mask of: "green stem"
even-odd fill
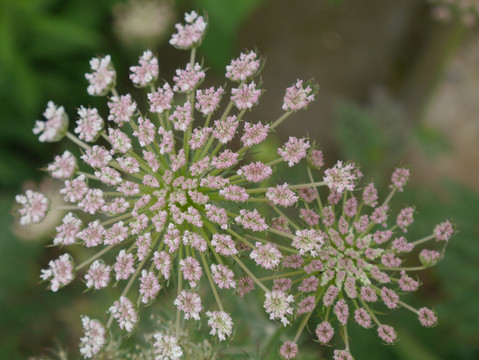
[[[435,235],[433,234],[431,235],[430,235],[421,239],[415,241],[410,244],[414,244],[412,245],[416,246],[420,244],[424,243],[435,238]]]
[[[419,311],[414,308],[406,303],[400,300],[398,300],[398,303],[402,306],[414,313],[418,315],[419,315]]]
[[[289,185],[288,188],[292,190],[296,189],[309,188],[314,187],[323,186],[326,184],[323,182],[315,182],[311,183],[293,185]],[[247,193],[254,193],[267,192],[270,187],[261,187],[259,188],[249,189],[248,188]]]
[[[278,158],[269,162],[264,165],[269,166],[270,166],[270,167],[275,165],[283,161],[283,160],[282,156],[281,158]]]
[[[103,255],[113,248],[116,244],[112,244],[105,248],[100,251],[93,256],[83,262],[75,268],[75,271],[78,271]]]
[[[346,351],[350,352],[349,341],[347,329],[347,326],[346,325],[342,326],[342,327],[344,335],[344,340],[346,348]]]
[[[139,264],[134,273],[130,278],[120,297],[125,297],[130,289],[134,281],[135,281],[139,274],[143,266],[146,261],[146,259]],[[113,319],[113,314],[111,314],[107,323],[108,330],[111,326]]]
[[[225,229],[232,235],[238,239],[249,247],[253,249],[255,249],[255,246],[243,237],[241,236],[230,228]]]
[[[293,235],[270,227],[268,230],[270,232],[274,233],[278,235],[292,239],[296,238]]]
[[[320,214],[321,213],[323,212],[323,208],[319,194],[319,193],[317,189],[318,188],[314,188],[314,189],[316,192],[318,206],[320,210]],[[308,176],[311,182],[313,183],[315,182],[310,168],[308,166],[307,168]]]
[[[303,319],[293,341],[295,343],[296,343],[305,327],[309,319],[316,308],[318,303],[322,296],[322,291],[317,297],[315,301],[315,305],[312,311],[309,312]]]
[[[201,256],[204,268],[212,290],[216,301],[220,311],[224,311],[221,300],[218,293],[214,282],[211,275],[204,253],[201,253]]]
[[[298,250],[293,249],[288,247],[277,244],[275,244],[278,248],[279,249],[292,253],[297,254],[299,253]],[[265,243],[269,243],[272,241],[249,235],[247,235],[245,236],[253,240],[259,241]]]
[[[373,312],[364,300],[360,297],[358,297],[360,301],[369,314],[377,325],[380,326],[381,324],[379,320],[377,318]]]
[[[53,210],[63,211],[68,210],[79,210],[81,209],[77,206],[69,206],[65,205],[67,206],[56,206],[50,209]]]
[[[258,280],[255,276],[248,268],[237,256],[233,256],[233,258],[238,264],[259,287],[266,293],[269,293],[269,290],[262,284],[260,280]]]
[[[388,204],[394,195],[397,189],[396,187],[393,187],[391,191],[388,195],[388,196],[383,203],[382,206],[384,206]]]
[[[270,128],[272,130],[276,128],[278,126],[288,117],[292,114],[292,111],[290,111],[285,113],[272,124]]]
[[[138,266],[128,282],[122,292],[120,296],[121,297],[126,296],[130,290],[131,287],[138,276],[138,275],[143,267],[143,265],[145,265],[146,260],[145,258]],[[111,314],[107,324],[106,323],[106,327],[109,329],[111,326],[112,321],[113,323],[113,314]]]
[[[178,265],[177,263],[178,269],[178,285],[177,296],[179,296],[182,290],[183,284],[182,274],[181,269],[180,262],[182,258],[182,252],[183,248],[182,244],[179,245],[178,260]],[[177,308],[176,321],[176,326],[175,324],[176,332],[176,337],[179,338],[180,334],[180,315],[181,315],[179,307]]]
[[[127,218],[132,217],[131,213],[128,212],[124,214],[113,218],[108,220],[101,223],[102,226],[106,226],[110,224]]]
[[[297,271],[286,273],[282,273],[266,277],[259,278],[260,281],[267,281],[276,279],[280,278],[293,276],[300,275],[304,273],[304,270],[299,270],[301,271]]]
[[[87,144],[79,139],[74,135],[70,132],[67,132],[66,135],[67,139],[68,138],[76,144],[86,150],[91,150],[91,147]]]
[[[281,217],[285,218],[290,225],[297,230],[300,230],[300,227],[292,221],[282,212],[277,208],[277,206],[272,207],[274,208],[275,212],[277,212]]]
[[[77,174],[79,175],[83,175],[88,178],[94,180],[101,181],[98,177],[91,174],[80,171],[78,171]]]
[[[407,267],[399,268],[401,267],[396,268],[378,267],[382,270],[389,271],[403,271],[401,270],[408,271],[417,271],[424,270],[430,268],[430,267],[423,266],[420,266],[416,267]]]

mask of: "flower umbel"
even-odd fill
[[[391,192],[382,203],[378,202],[377,191],[372,183],[366,186],[361,193],[356,189],[357,183],[362,175],[354,165],[338,162],[334,167],[325,171],[324,182],[315,183],[310,168],[308,174],[315,187],[305,186],[300,192],[298,220],[288,218],[278,211],[284,220],[275,232],[283,238],[278,244],[292,245],[291,254],[283,260],[284,273],[280,273],[272,278],[283,276],[282,280],[303,279],[294,295],[298,305],[295,310],[296,317],[302,319],[293,343],[296,343],[313,313],[318,311],[321,320],[316,327],[316,336],[320,343],[328,345],[338,327],[347,349],[335,351],[334,359],[352,359],[347,332],[348,322],[353,321],[365,329],[376,325],[378,336],[387,344],[393,343],[398,339],[394,328],[381,322],[376,308],[382,303],[382,308],[390,309],[405,308],[417,316],[421,325],[428,327],[436,325],[437,318],[433,311],[427,308],[416,309],[400,299],[400,294],[417,291],[420,284],[411,274],[434,265],[443,253],[430,249],[422,249],[419,259],[423,266],[404,266],[405,258],[414,248],[434,239],[446,245],[453,232],[452,224],[447,221],[436,226],[432,234],[416,241],[409,241],[403,236],[413,221],[414,207],[405,207],[394,220],[389,218],[389,203],[396,191],[402,191],[409,177],[409,170],[401,168],[394,171],[391,180]],[[318,186],[327,186],[330,191],[326,203],[321,202]],[[287,267],[299,268],[299,271],[286,272]],[[282,318],[278,313],[270,318]],[[290,226],[294,228],[295,236],[291,232]]]
[[[208,285],[215,296],[217,311],[206,311],[212,335],[223,341],[232,334],[233,323],[219,296],[220,291],[237,292],[241,297],[252,290],[255,282],[267,295],[265,306],[272,317],[288,324],[286,317],[292,314],[292,296],[279,292],[269,292],[239,258],[245,255],[265,269],[277,268],[283,256],[275,244],[260,241],[252,242],[244,235],[260,236],[270,228],[257,205],[268,199],[272,204],[287,207],[296,204],[298,197],[289,184],[271,184],[267,188],[259,187],[259,183],[270,179],[276,165],[286,160],[291,167],[305,157],[309,144],[307,140],[291,138],[279,157],[268,164],[260,162],[248,163],[246,155],[249,149],[265,140],[269,133],[293,112],[305,106],[315,98],[311,87],[304,88],[300,80],[286,92],[287,111],[273,124],[243,122],[243,115],[258,102],[261,91],[254,79],[258,74],[261,62],[257,54],[251,51],[232,61],[226,70],[226,77],[234,82],[228,102],[220,114],[221,101],[227,92],[223,87],[199,89],[206,72],[195,60],[196,48],[202,40],[206,26],[203,17],[193,12],[185,15],[186,25],[179,24],[169,43],[180,49],[191,49],[190,62],[176,71],[172,86],[164,80],[158,85],[158,60],[149,49],[139,57],[139,64],[130,68],[130,78],[134,86],[147,88],[148,107],[144,108],[129,93],[119,95],[115,87],[116,75],[110,56],[90,60],[91,72],[85,75],[89,83],[87,90],[90,95],[99,96],[109,95],[108,114],[101,114],[96,108],[79,107],[75,133],[67,132],[67,118],[64,109],[50,102],[45,115],[47,122],[37,122],[34,132],[40,134],[40,141],[58,141],[65,135],[82,150],[81,162],[68,150],[47,167],[52,176],[64,181],[65,186],[61,191],[70,211],[58,228],[54,244],[68,246],[83,245],[96,253],[76,267],[68,253],[49,263],[49,268],[42,271],[42,279],[50,281],[52,290],[56,291],[73,280],[75,273],[85,271],[86,287],[97,290],[109,286],[111,278],[123,288],[118,300],[108,310],[110,316],[104,328],[98,321],[85,321],[90,328],[110,330],[114,319],[125,332],[131,332],[138,323],[140,308],[153,302],[165,287],[174,288],[177,294],[174,304],[177,308],[177,338],[181,316],[186,320],[200,320],[204,310],[198,287]],[[28,191],[16,199],[21,205],[22,223],[40,222],[48,210],[48,199],[42,194]],[[170,336],[157,335],[158,358],[176,358],[182,354]],[[95,348],[86,346],[96,336],[89,336],[81,353],[86,357],[95,355],[104,342],[95,340]],[[239,149],[227,147],[239,133],[243,146]],[[137,295],[136,304],[128,299]]]
[[[184,15],[185,24],[179,24],[169,43],[178,49],[190,50],[189,61],[178,68],[172,80],[159,79],[158,60],[149,49],[141,55],[137,65],[130,67],[130,80],[146,100],[134,99],[130,93],[119,94],[116,88],[116,73],[109,55],[91,60],[87,91],[91,96],[107,96],[108,113],[80,105],[75,128],[69,133],[66,110],[50,101],[44,114],[46,121],[37,121],[33,130],[42,142],[56,142],[66,136],[82,152],[78,158],[68,150],[56,156],[46,169],[52,176],[65,184],[60,193],[68,204],[57,208],[41,193],[29,190],[16,198],[21,225],[41,222],[48,210],[65,212],[52,243],[65,248],[84,246],[90,257],[76,265],[68,252],[51,261],[40,275],[54,292],[67,285],[80,273],[88,289],[98,290],[111,286],[121,291],[108,309],[105,324],[83,315],[84,336],[80,340],[80,352],[86,358],[92,358],[106,346],[114,321],[123,332],[131,333],[138,326],[142,309],[156,302],[164,294],[172,294],[175,311],[174,331],[155,331],[151,357],[158,359],[179,359],[189,350],[182,333],[184,325],[208,321],[209,333],[220,341],[230,340],[234,334],[232,314],[222,295],[229,293],[243,297],[254,290],[265,293],[264,310],[269,317],[285,326],[299,324],[294,339],[283,343],[278,354],[285,360],[298,356],[298,340],[308,323],[321,344],[329,344],[337,332],[344,340],[345,349],[334,351],[334,359],[353,359],[349,347],[348,324],[352,321],[365,328],[375,327],[379,337],[388,345],[398,340],[394,328],[384,323],[379,313],[403,307],[414,313],[422,326],[431,327],[438,323],[434,310],[424,307],[417,310],[402,300],[402,294],[418,290],[419,282],[411,273],[433,266],[441,259],[454,230],[449,220],[437,225],[431,235],[415,241],[405,238],[414,221],[415,207],[404,207],[393,219],[390,215],[390,202],[395,192],[403,192],[411,172],[405,168],[396,169],[392,175],[389,195],[381,203],[374,183],[358,188],[362,173],[354,163],[338,161],[334,166],[325,170],[321,181],[315,181],[313,172],[324,166],[323,154],[306,138],[289,137],[270,162],[252,161],[250,156],[282,122],[295,112],[306,108],[316,98],[317,86],[298,80],[286,90],[282,105],[283,113],[272,123],[244,119],[258,102],[263,91],[258,76],[263,62],[255,51],[243,52],[226,67],[226,84],[201,88],[207,69],[196,60],[196,51],[203,39],[206,27],[205,19],[194,11]],[[292,167],[302,162],[307,164],[308,184],[292,184],[274,179],[277,166]],[[443,250],[423,249],[419,254],[420,266],[406,266],[406,255],[432,239]],[[259,278],[255,274],[274,270],[274,275]],[[321,186],[328,192],[326,199],[319,195]]]

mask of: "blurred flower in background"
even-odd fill
[[[428,0],[433,6],[432,14],[434,18],[445,21],[449,20],[453,20],[454,16],[458,16],[465,26],[472,26],[476,24],[477,19],[479,15],[479,2],[476,0]]]
[[[17,218],[12,225],[12,231],[15,236],[22,240],[29,241],[42,242],[46,240],[50,241],[51,235],[55,233],[55,227],[59,225],[66,211],[49,211],[46,215],[40,222],[23,225],[19,224],[21,219]],[[58,207],[66,205],[59,191],[61,188],[61,184],[53,179],[49,178],[45,178],[37,185],[32,181],[28,181],[23,184],[24,192],[30,190],[44,194],[50,202],[49,206]]]
[[[125,3],[118,3],[113,6],[113,28],[118,39],[129,48],[135,49],[156,48],[169,34],[170,29],[176,17],[176,12],[173,0],[129,0]]]

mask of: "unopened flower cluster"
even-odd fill
[[[435,326],[438,320],[434,311],[426,307],[416,309],[400,299],[400,295],[416,291],[421,284],[413,272],[432,267],[443,256],[445,247],[453,233],[453,227],[449,220],[437,225],[430,235],[415,241],[407,239],[408,228],[413,224],[415,208],[406,206],[393,218],[390,213],[390,201],[396,192],[402,192],[411,175],[407,168],[397,168],[392,175],[389,195],[381,203],[374,183],[367,184],[362,188],[358,186],[362,174],[355,164],[338,162],[335,166],[324,171],[322,182],[316,187],[303,187],[299,189],[298,216],[290,219],[282,212],[278,211],[279,216],[271,225],[282,238],[280,242],[288,255],[282,258],[282,272],[272,276],[274,303],[268,297],[264,306],[271,314],[271,318],[279,320],[285,325],[294,319],[301,319],[294,341],[284,343],[280,351],[283,358],[288,359],[296,358],[297,350],[296,342],[308,323],[315,328],[315,340],[323,344],[330,344],[335,334],[343,339],[346,349],[335,350],[334,359],[352,359],[347,330],[349,322],[354,322],[367,329],[375,327],[379,338],[388,345],[397,341],[397,334],[392,326],[383,322],[381,314],[402,307],[414,313],[421,325],[427,327]],[[423,248],[419,253],[419,266],[408,266],[404,264],[408,255],[416,248],[430,241],[438,243],[442,250]],[[322,152],[313,149],[309,155],[309,179],[314,182],[313,171],[324,165]],[[326,199],[321,199],[318,186],[328,187],[329,193]],[[321,320],[310,320],[312,314]]]

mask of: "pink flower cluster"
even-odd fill
[[[194,10],[190,13],[186,13],[184,17],[186,24],[179,23],[175,25],[177,32],[172,37],[169,42],[172,45],[179,49],[188,49],[199,45],[203,39],[204,33],[206,29],[206,23],[203,18],[204,17],[198,15]]]
[[[108,311],[110,317],[105,328],[98,320],[84,320],[85,333],[80,350],[85,357],[93,357],[105,343],[103,335],[116,321],[120,329],[130,333],[138,324],[141,307],[151,304],[167,287],[176,287],[177,295],[174,304],[185,319],[200,320],[205,310],[200,295],[200,286],[209,286],[215,295],[217,311],[205,311],[212,334],[223,340],[232,335],[232,318],[225,310],[218,292],[227,291],[243,296],[252,291],[257,280],[252,273],[245,276],[243,271],[253,264],[266,269],[277,269],[283,257],[278,247],[269,241],[250,242],[246,234],[264,237],[269,228],[266,219],[255,205],[266,199],[273,205],[291,207],[300,199],[288,183],[278,185],[271,180],[275,165],[286,161],[290,167],[304,159],[310,142],[292,137],[278,152],[281,156],[269,165],[259,162],[248,162],[245,152],[264,141],[272,130],[294,111],[304,107],[314,99],[314,89],[298,80],[286,93],[284,101],[287,111],[273,124],[244,122],[244,113],[258,103],[261,93],[256,80],[262,62],[254,51],[243,53],[226,67],[226,78],[236,84],[200,89],[207,72],[195,60],[196,49],[203,39],[206,22],[194,11],[185,15],[186,24],[178,24],[170,43],[178,49],[191,49],[190,61],[185,67],[177,69],[172,84],[158,78],[160,71],[157,59],[149,49],[139,57],[139,64],[130,68],[130,79],[135,87],[148,87],[146,108],[130,94],[117,94],[116,74],[110,55],[90,60],[91,72],[85,75],[89,85],[86,91],[93,96],[108,96],[108,113],[102,114],[98,109],[80,106],[74,132],[68,132],[68,118],[63,107],[50,102],[44,114],[46,122],[38,121],[33,129],[42,141],[58,141],[65,137],[81,148],[82,155],[78,158],[70,150],[56,156],[47,169],[52,176],[65,182],[61,191],[69,211],[57,228],[53,243],[66,248],[81,244],[91,252],[91,257],[77,266],[68,252],[62,255],[42,271],[41,278],[49,283],[53,292],[71,282],[77,274],[82,274],[87,288],[97,290],[126,282],[124,290]],[[16,197],[19,206],[20,222],[25,225],[42,221],[49,209],[49,200],[41,193],[29,191]],[[292,297],[276,293],[267,309],[272,318],[287,322]],[[172,337],[157,335],[158,354],[165,353],[166,343],[175,343]],[[238,150],[227,147],[238,134],[243,147]],[[230,86],[229,104],[222,113],[217,113]],[[169,351],[171,359],[180,354],[174,345]],[[136,290],[138,299],[136,305],[129,300]],[[269,181],[267,188],[260,186],[263,181]],[[277,307],[277,301],[285,301],[284,306]],[[240,258],[250,258],[248,266]],[[241,204],[241,208],[235,211],[234,203]]]
[[[397,340],[395,329],[380,320],[374,308],[378,302],[390,310],[403,307],[413,312],[424,327],[434,326],[438,320],[431,309],[424,307],[417,310],[403,301],[399,294],[417,291],[420,282],[410,272],[435,265],[444,253],[433,249],[423,249],[418,256],[422,266],[414,267],[404,266],[404,258],[418,246],[432,239],[445,246],[455,230],[449,221],[439,224],[429,236],[413,242],[405,237],[414,220],[414,207],[404,207],[394,219],[390,217],[389,203],[395,192],[402,192],[410,176],[409,169],[397,168],[392,175],[390,195],[381,204],[374,183],[358,188],[362,174],[355,164],[340,162],[325,170],[321,181],[315,181],[313,172],[324,167],[323,153],[315,148],[307,138],[290,137],[277,151],[276,158],[267,163],[249,160],[248,151],[260,144],[289,116],[306,107],[315,99],[317,87],[299,80],[286,90],[282,106],[284,113],[273,123],[247,122],[242,117],[257,104],[262,93],[257,77],[261,68],[261,58],[253,51],[242,53],[226,67],[227,83],[220,87],[199,88],[206,76],[206,69],[195,61],[197,48],[202,41],[206,27],[205,19],[194,11],[185,15],[186,24],[179,24],[169,43],[179,49],[191,49],[190,61],[176,72],[171,82],[160,80],[158,60],[149,49],[141,55],[138,64],[130,68],[130,79],[135,87],[147,88],[146,101],[136,101],[131,94],[117,94],[116,75],[110,56],[91,59],[87,92],[93,96],[108,96],[108,112],[102,115],[98,109],[80,106],[75,130],[68,132],[68,118],[64,109],[50,101],[44,114],[46,121],[37,121],[34,130],[40,141],[51,142],[67,138],[80,148],[82,155],[78,158],[68,149],[55,157],[47,169],[51,175],[65,184],[60,192],[68,206],[55,208],[43,194],[29,190],[16,197],[21,225],[41,222],[49,211],[66,210],[52,243],[67,249],[76,245],[84,246],[90,257],[77,266],[68,252],[49,262],[40,276],[54,292],[67,285],[80,273],[88,289],[100,290],[111,285],[124,289],[107,311],[109,318],[106,324],[83,315],[84,336],[80,339],[80,352],[84,358],[94,358],[106,345],[113,325],[129,333],[138,327],[142,308],[153,303],[165,293],[176,294],[172,304],[176,307],[175,336],[155,331],[152,352],[155,359],[180,359],[185,352],[181,326],[206,319],[212,336],[223,342],[233,336],[233,321],[229,303],[223,303],[223,294],[230,293],[243,297],[254,290],[265,293],[264,310],[269,317],[285,326],[299,324],[296,338],[282,344],[278,354],[284,359],[293,359],[299,354],[298,340],[308,323],[321,344],[329,344],[338,330],[345,340],[345,350],[335,350],[333,359],[352,359],[346,328],[352,320],[364,328],[376,327],[378,335],[386,344]],[[274,175],[277,165],[292,167],[304,161],[311,182],[300,184],[279,183]],[[273,271],[274,275],[258,278],[258,271]],[[213,294],[214,304],[202,300],[204,294]],[[321,187],[329,191],[322,200]],[[223,97],[228,97],[226,107],[221,104]]]
[[[403,236],[414,221],[414,207],[405,207],[390,221],[389,202],[396,191],[403,191],[410,175],[409,169],[399,168],[394,171],[391,180],[391,192],[383,203],[379,203],[377,190],[372,182],[360,191],[356,187],[362,175],[355,165],[339,163],[324,172],[323,182],[315,182],[310,171],[311,183],[299,188],[299,218],[286,218],[279,212],[280,218],[270,225],[272,230],[281,237],[280,244],[290,244],[292,253],[282,259],[283,277],[274,276],[274,288],[282,294],[274,294],[282,300],[275,300],[281,310],[273,313],[271,295],[267,295],[267,311],[272,314],[270,318],[285,322],[283,314],[293,314],[302,319],[295,341],[284,344],[279,352],[284,359],[294,358],[296,342],[310,316],[317,311],[320,315],[320,320],[317,324],[315,334],[320,343],[329,345],[338,327],[341,334],[347,334],[347,326],[352,321],[364,328],[377,327],[377,334],[384,343],[394,343],[398,337],[393,327],[383,323],[375,309],[378,303],[391,310],[403,307],[412,312],[423,326],[432,327],[438,322],[434,312],[428,308],[416,309],[399,298],[401,294],[415,292],[421,284],[411,273],[435,265],[440,257],[441,252],[431,249],[423,249],[418,256],[422,266],[403,266],[404,258],[417,247],[433,239],[446,245],[454,231],[449,220],[436,226],[432,234],[416,241],[410,241]],[[334,359],[353,359],[349,346],[349,341],[345,339],[346,350],[335,350]],[[295,296],[295,307],[287,308],[284,298],[287,291]],[[326,203],[321,201],[318,186],[326,186],[329,190]],[[292,283],[302,281],[295,292]],[[287,268],[300,269],[291,272]]]

